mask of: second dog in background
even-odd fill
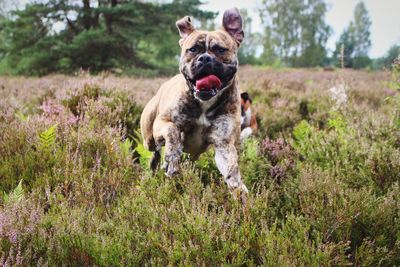
[[[247,92],[243,92],[242,94],[241,92],[241,128],[240,141],[241,143],[246,139],[250,137],[255,135],[258,129],[258,126],[255,113],[253,112],[252,111],[252,100]]]

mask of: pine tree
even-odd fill
[[[35,75],[40,75],[52,72],[63,72],[70,73],[82,68],[95,72],[117,68],[130,68],[168,71],[177,69],[176,55],[180,52],[177,43],[179,38],[175,25],[175,21],[183,16],[188,14],[200,19],[211,19],[215,17],[215,13],[199,10],[200,0],[176,0],[166,3],[131,0],[100,0],[96,1],[84,0],[77,1],[69,0],[53,0],[28,4],[23,10],[12,12],[12,18],[2,22],[0,26],[0,35],[4,43],[0,44],[0,52],[6,55],[0,64],[0,72],[6,65],[8,73]],[[57,27],[53,25],[63,25]]]

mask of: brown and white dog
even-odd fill
[[[258,129],[258,126],[255,113],[253,112],[252,111],[252,100],[247,92],[243,92],[242,94],[241,92],[241,128],[240,141],[242,142],[246,139],[256,134]]]
[[[222,29],[214,31],[197,30],[193,27],[190,17],[187,16],[176,22],[181,38],[179,42],[181,47],[180,68],[180,73],[162,85],[157,93],[144,108],[141,118],[141,130],[145,147],[154,152],[151,162],[151,169],[156,169],[160,161],[162,146],[165,146],[164,168],[167,175],[171,176],[178,171],[180,158],[183,151],[189,153],[194,160],[212,144],[215,149],[215,162],[230,190],[238,189],[243,192],[249,192],[241,179],[241,175],[238,166],[238,157],[235,145],[239,139],[241,111],[240,104],[240,93],[238,88],[236,75],[238,67],[237,52],[244,37],[242,26],[242,19],[237,8],[226,10],[223,17]]]

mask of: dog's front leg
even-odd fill
[[[172,122],[166,121],[160,118],[157,118],[154,123],[153,128],[153,134],[156,141],[157,146],[162,146],[163,142],[165,144],[164,163],[163,167],[167,176],[172,176],[178,172],[179,167],[179,163],[182,152],[183,147],[180,135],[179,129]]]
[[[237,151],[234,144],[233,140],[230,142],[220,142],[215,144],[215,159],[217,167],[223,176],[226,183],[228,187],[231,191],[238,189],[245,193],[248,193],[248,189],[242,181],[241,176],[238,165],[238,158]]]

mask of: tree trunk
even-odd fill
[[[83,25],[86,30],[90,29],[92,23],[91,22],[91,13],[90,0],[83,0],[83,17],[82,19]]]
[[[104,16],[105,18],[105,22],[107,30],[108,33],[111,34],[113,33],[112,27],[113,21],[113,16],[109,14],[108,14]],[[113,8],[117,6],[118,2],[117,0],[111,0],[111,8]]]

